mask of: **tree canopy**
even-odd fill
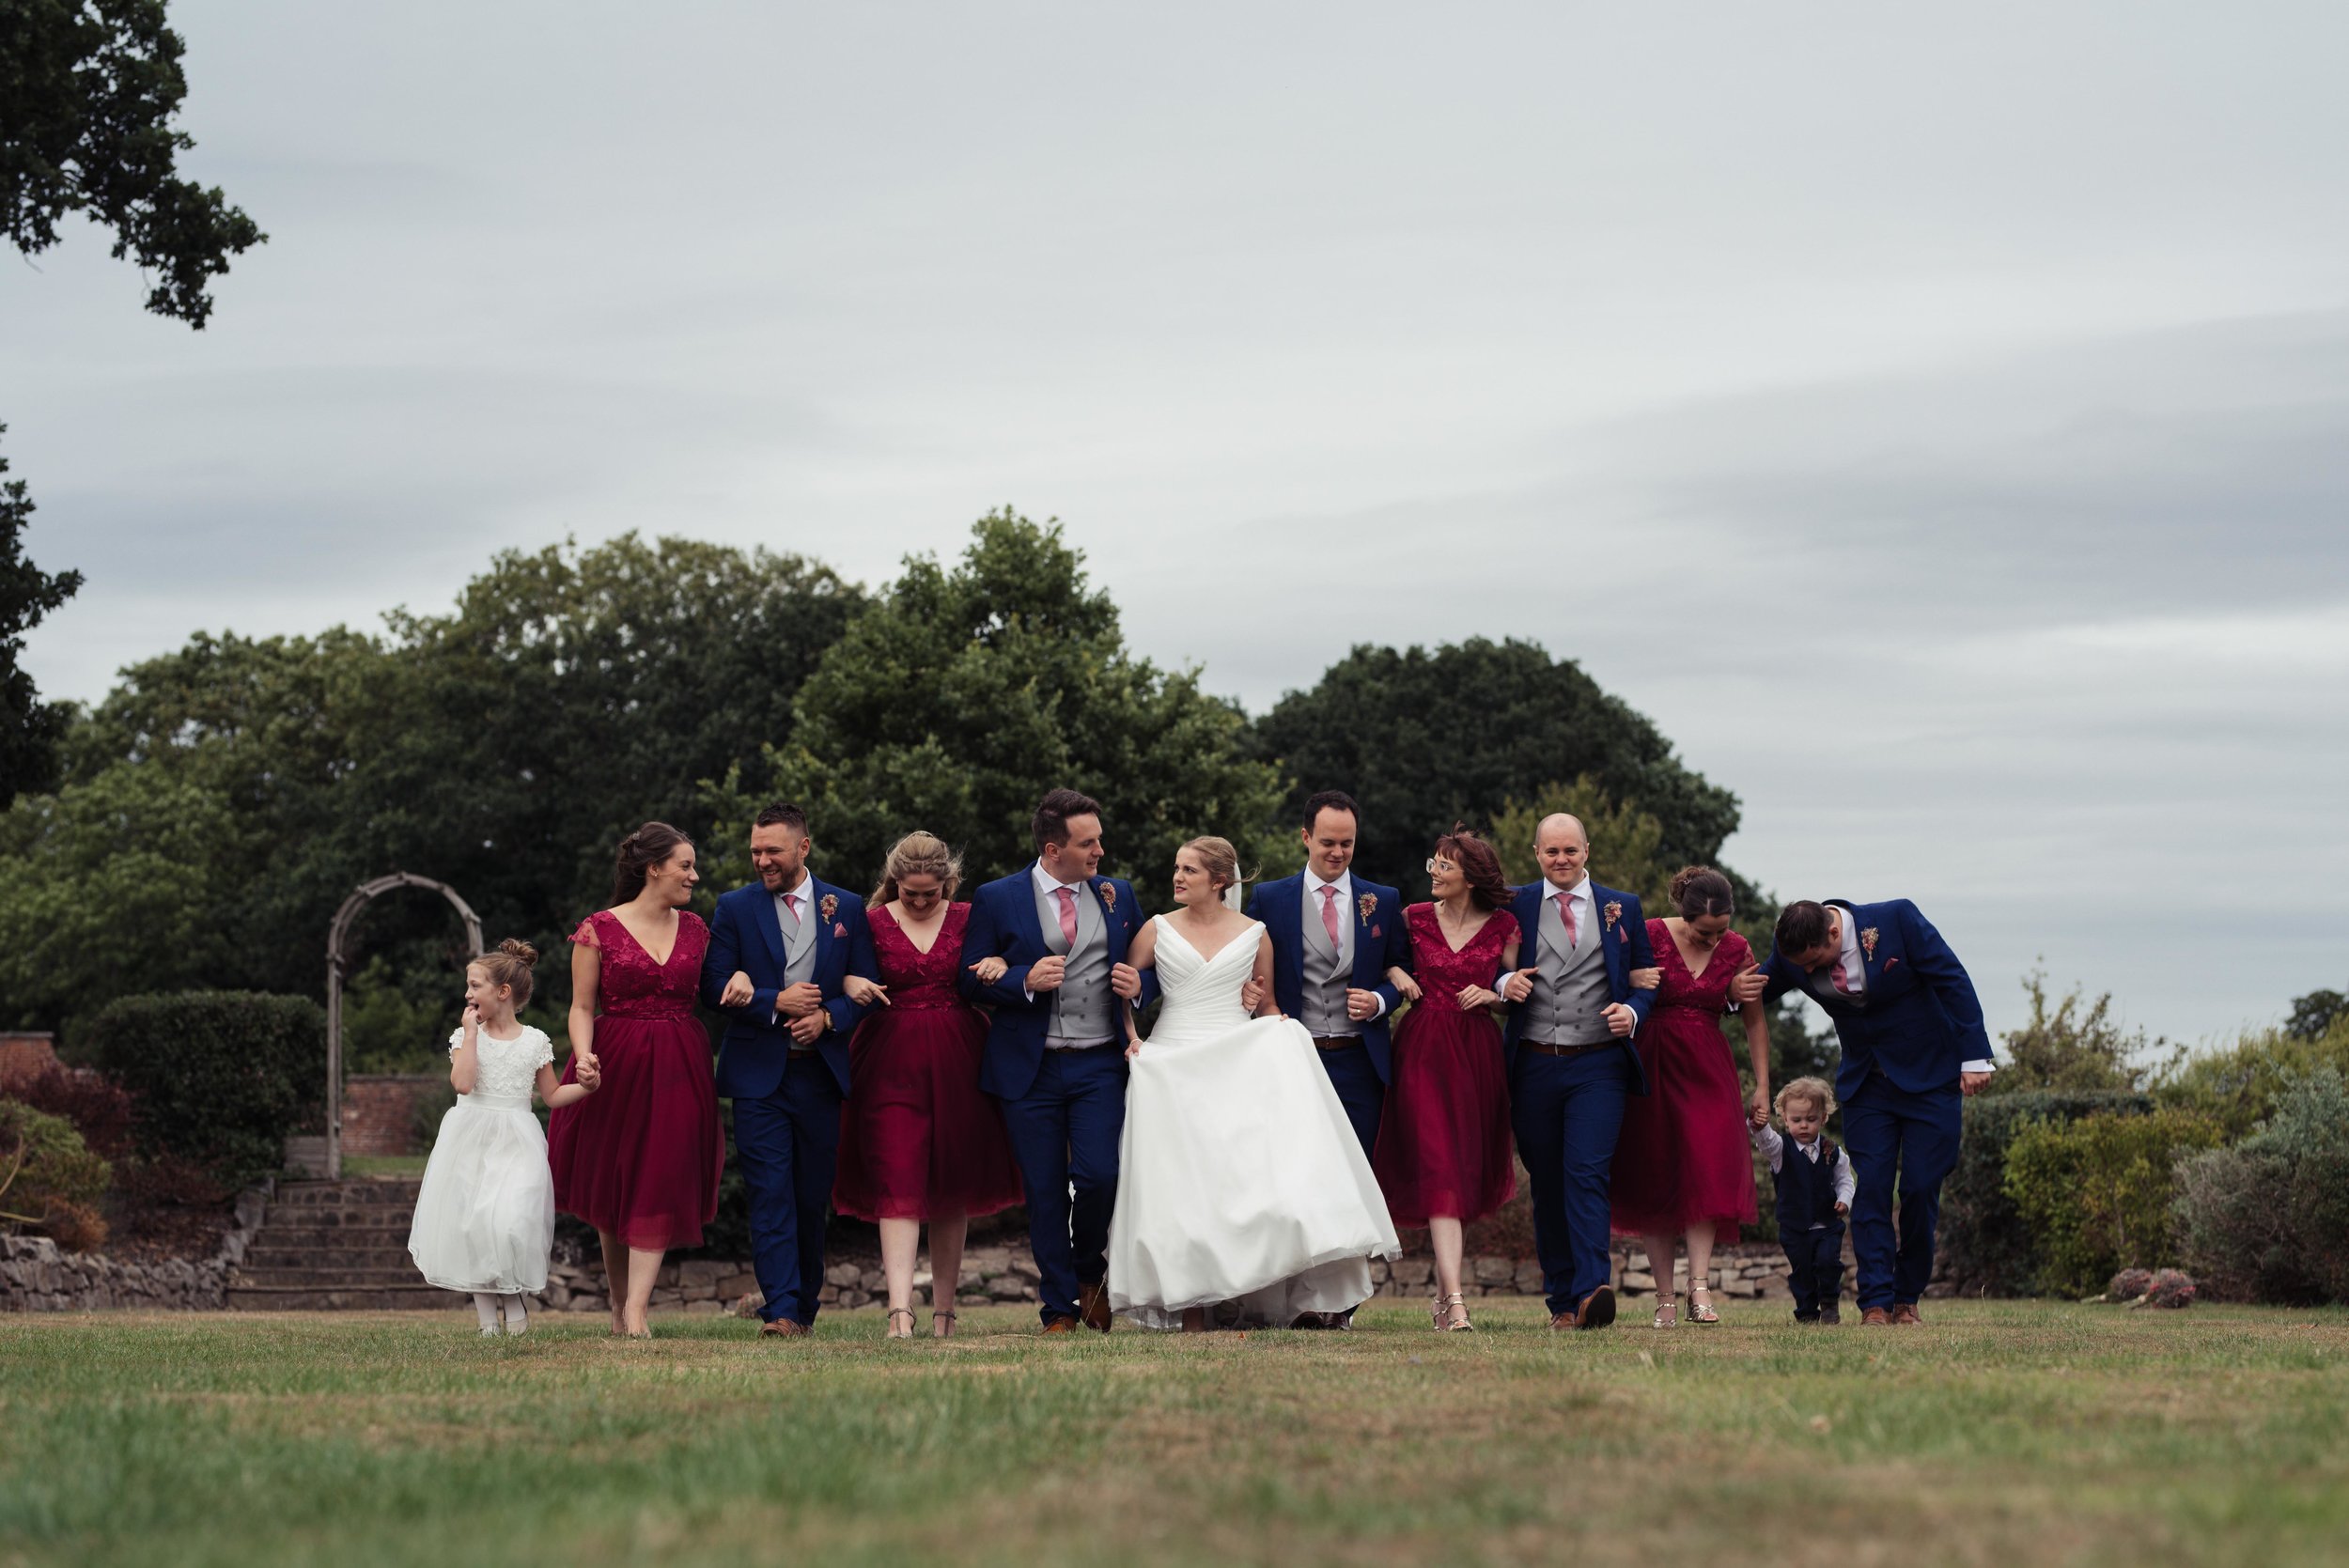
[[[55,784],[59,745],[66,733],[70,712],[64,706],[41,703],[31,677],[19,666],[25,633],[71,598],[84,582],[80,572],[44,573],[23,554],[22,536],[35,508],[23,481],[0,482],[0,808],[6,808],[22,792],[46,790]],[[8,474],[8,460],[0,456],[0,476]]]

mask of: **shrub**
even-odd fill
[[[2023,981],[2031,1006],[2029,1023],[2004,1034],[2005,1058],[1984,1093],[2002,1095],[2039,1090],[2142,1090],[2154,1072],[2153,1059],[2164,1043],[2149,1039],[2144,1031],[2127,1032],[2111,1017],[2111,997],[2108,992],[2091,1001],[2077,986],[2050,1006],[2045,973],[2035,970]]]
[[[96,1211],[112,1176],[107,1161],[90,1152],[70,1122],[13,1100],[0,1100],[0,1222],[44,1230],[69,1250],[85,1250],[103,1243],[106,1229]]]
[[[2171,1210],[2175,1167],[2180,1154],[2212,1148],[2222,1141],[2217,1123],[2196,1112],[2168,1108],[2139,1114],[2100,1112],[2066,1122],[2036,1121],[2018,1128],[2008,1146],[2005,1189],[2034,1238],[2041,1267],[2035,1282],[2041,1290],[2076,1296],[2090,1294],[2124,1264],[2154,1267],[2172,1262]]]
[[[285,1138],[304,1117],[323,1110],[324,1011],[307,999],[254,993],[193,992],[121,999],[103,1009],[88,1026],[91,1045],[101,1068],[131,1091],[135,1103],[134,1134],[139,1152],[151,1157],[176,1156],[194,1162],[232,1186],[281,1168]]]
[[[120,1160],[132,1152],[133,1110],[130,1095],[120,1085],[96,1072],[53,1064],[39,1073],[16,1080],[7,1091],[7,1097],[70,1122],[91,1152],[109,1161]]]
[[[2315,1036],[2302,1036],[2281,1029],[2245,1033],[2232,1048],[2184,1060],[2162,1074],[2153,1090],[2163,1104],[2199,1110],[2217,1119],[2233,1141],[2243,1139],[2275,1115],[2289,1081],[2326,1068],[2349,1077],[2349,1019],[2341,1019]]]
[[[2154,1102],[2146,1095],[2123,1092],[2040,1090],[1974,1097],[1966,1102],[1958,1164],[1943,1188],[1937,1251],[1955,1286],[1966,1295],[2013,1296],[2031,1293],[2044,1265],[2033,1230],[2025,1223],[2004,1183],[2009,1144],[2023,1127],[2038,1122],[2066,1122],[2101,1111],[2119,1113],[2150,1111]]]
[[[2202,1153],[2181,1167],[2177,1213],[2182,1255],[2214,1295],[2292,1305],[2349,1301],[2349,1085],[2339,1071],[2326,1067],[2288,1079],[2269,1125],[2235,1147]]]

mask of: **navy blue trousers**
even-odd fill
[[[1041,1318],[1075,1317],[1078,1290],[1104,1280],[1108,1234],[1116,1194],[1128,1072],[1121,1044],[1081,1050],[1045,1050],[1035,1079],[1024,1095],[999,1100],[1023,1181],[1033,1252],[1040,1276]]]
[[[1862,1310],[1914,1303],[1921,1298],[1932,1272],[1940,1186],[1956,1166],[1960,1140],[1963,1098],[1957,1084],[1921,1094],[1904,1092],[1878,1072],[1870,1076],[1842,1109],[1845,1150],[1853,1160],[1856,1189],[1849,1220],[1857,1268],[1856,1299]],[[1896,1230],[1893,1201],[1896,1183],[1899,1198]]]
[[[1513,1121],[1518,1151],[1531,1176],[1535,1244],[1549,1309],[1554,1314],[1571,1311],[1594,1290],[1611,1281],[1612,1261],[1610,1237],[1610,1177],[1629,1083],[1629,1066],[1622,1050],[1610,1049],[1568,1058],[1519,1050],[1511,1086]]]
[[[803,1325],[812,1324],[817,1312],[822,1286],[825,1231],[835,1170],[844,1099],[830,1067],[814,1053],[793,1053],[778,1088],[763,1097],[736,1097],[732,1102],[736,1150],[747,1189],[754,1272],[765,1298],[761,1317],[771,1322],[787,1316]]]
[[[1346,1048],[1316,1049],[1323,1066],[1367,1158],[1371,1157],[1377,1142],[1387,1088],[1379,1078],[1366,1047],[1359,1043]]]
[[[1842,1254],[1844,1227],[1840,1220],[1814,1231],[1781,1232],[1781,1239],[1789,1265],[1789,1281],[1797,1319],[1807,1321],[1817,1317],[1823,1308],[1838,1306],[1843,1267]]]

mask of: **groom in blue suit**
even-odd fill
[[[1106,1333],[1112,1326],[1105,1274],[1108,1233],[1116,1195],[1127,1079],[1123,1008],[1146,1006],[1156,994],[1156,978],[1138,973],[1125,956],[1143,920],[1129,882],[1097,874],[1104,848],[1099,806],[1077,790],[1054,789],[1044,798],[1032,820],[1038,859],[1025,869],[978,888],[966,929],[958,982],[963,994],[993,1010],[980,1071],[980,1088],[998,1098],[1022,1176],[1045,1333],[1071,1333],[1080,1322]],[[1001,975],[983,980],[977,971],[990,960],[1001,960]]]
[[[1397,890],[1354,878],[1349,870],[1359,832],[1359,809],[1350,796],[1335,790],[1316,793],[1305,801],[1302,835],[1309,862],[1306,872],[1260,884],[1250,899],[1246,914],[1263,924],[1273,945],[1273,990],[1281,1013],[1304,1023],[1366,1157],[1374,1153],[1392,1070],[1391,1017],[1400,998],[1386,973],[1392,968],[1410,969],[1410,949]]]
[[[848,973],[873,978],[878,970],[863,898],[814,877],[805,867],[812,845],[804,814],[796,806],[775,802],[759,812],[751,833],[751,856],[760,879],[718,900],[701,982],[703,1001],[728,1014],[716,1067],[716,1093],[732,1100],[736,1151],[748,1190],[754,1266],[764,1297],[762,1336],[796,1337],[809,1333],[822,1288],[825,1230],[835,1169],[843,1103],[850,1086],[849,1039],[866,1009],[847,1000],[842,988]]]
[[[1649,1092],[1633,1035],[1653,1003],[1654,991],[1633,988],[1630,972],[1655,965],[1641,902],[1635,895],[1594,883],[1586,873],[1591,845],[1579,819],[1558,813],[1537,825],[1534,848],[1544,880],[1515,891],[1512,908],[1521,931],[1517,968],[1495,986],[1510,1007],[1503,1043],[1517,1146],[1531,1177],[1535,1240],[1553,1329],[1604,1327],[1615,1317],[1610,1231],[1610,1170],[1626,1096]]]
[[[1957,956],[1913,903],[1904,899],[1862,905],[1833,900],[1790,904],[1778,920],[1773,952],[1761,969],[1767,1001],[1797,988],[1828,1013],[1843,1047],[1836,1091],[1857,1187],[1850,1218],[1862,1325],[1911,1325],[1931,1275],[1940,1186],[1956,1165],[1964,1098],[1986,1085],[1995,1065],[1977,993]],[[1896,1234],[1892,1205],[1896,1178],[1900,1198]]]

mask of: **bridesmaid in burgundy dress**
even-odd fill
[[[1436,901],[1405,909],[1416,976],[1395,969],[1388,976],[1412,1003],[1395,1031],[1392,1046],[1392,1082],[1372,1164],[1396,1226],[1428,1228],[1436,1264],[1437,1299],[1431,1316],[1439,1330],[1471,1328],[1461,1287],[1464,1226],[1498,1209],[1515,1195],[1516,1183],[1501,1031],[1493,1015],[1498,976],[1515,967],[1520,927],[1508,911],[1510,893],[1494,850],[1462,826],[1441,838],[1426,865]]]
[[[665,1250],[696,1246],[715,1213],[724,1152],[714,1091],[708,1037],[694,1010],[708,928],[685,906],[698,879],[692,844],[676,829],[655,821],[628,835],[619,847],[614,907],[592,915],[572,933],[572,999],[568,1021],[572,1052],[562,1081],[591,1066],[601,1072],[602,1092],[551,1114],[549,1142],[557,1207],[594,1225],[601,1240],[615,1334],[648,1339],[647,1306]]]
[[[1656,1327],[1674,1327],[1677,1302],[1672,1278],[1675,1239],[1686,1236],[1692,1319],[1704,1325],[1719,1322],[1705,1283],[1716,1242],[1729,1243],[1758,1216],[1748,1126],[1750,1117],[1766,1117],[1770,1100],[1767,1027],[1760,1001],[1738,1005],[1756,1086],[1750,1102],[1741,1093],[1736,1068],[1720,1026],[1734,978],[1756,963],[1748,941],[1729,928],[1733,910],[1731,884],[1712,868],[1691,866],[1675,875],[1669,893],[1680,915],[1646,923],[1662,973],[1655,1003],[1637,1037],[1652,1092],[1627,1099],[1612,1170],[1611,1227],[1615,1234],[1642,1236],[1657,1281]]]
[[[919,831],[898,841],[889,853],[881,883],[868,902],[879,981],[851,974],[844,987],[851,1001],[880,1004],[866,1016],[852,1043],[851,1091],[845,1109],[832,1205],[840,1213],[878,1223],[887,1284],[890,1338],[911,1338],[913,1273],[922,1223],[929,1223],[933,1337],[950,1337],[957,1318],[953,1306],[969,1217],[997,1212],[1022,1200],[1021,1178],[996,1104],[978,1088],[980,1060],[988,1031],[986,1016],[960,997],[955,982],[970,905],[950,903],[959,878],[959,864],[943,841]]]

